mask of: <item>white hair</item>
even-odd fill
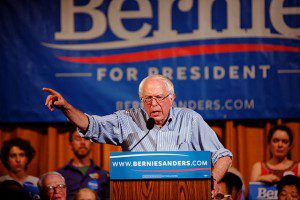
[[[150,79],[160,80],[164,83],[167,88],[169,94],[174,94],[174,86],[172,82],[168,78],[164,76],[159,74],[154,74],[156,75],[150,75],[145,78],[140,82],[139,87],[139,97],[142,97],[143,88],[144,84],[147,79],[152,78]]]
[[[47,172],[41,175],[39,180],[37,184],[39,189],[41,189],[39,190],[43,189],[44,185],[44,179],[49,175],[57,175],[62,178],[62,179],[65,185],[65,180],[63,176],[59,173],[55,171],[50,171],[52,172]]]

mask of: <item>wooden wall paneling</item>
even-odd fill
[[[45,157],[46,155],[46,162],[48,166],[46,166],[47,171],[54,171],[56,170],[58,165],[57,166],[57,162],[58,164],[57,159],[58,161],[57,156],[59,155],[59,151],[57,147],[57,128],[52,126],[49,126],[48,129],[48,134],[46,147],[47,151]]]
[[[262,160],[264,152],[264,148],[261,144],[261,141],[263,141],[263,129],[260,128],[248,127],[243,124],[239,124],[238,126],[237,124],[238,142],[239,146],[238,153],[239,157],[238,164],[238,170],[242,173],[245,183],[248,183],[250,178],[252,167],[254,163],[260,160]],[[248,190],[246,186],[246,194]]]
[[[291,152],[292,159],[295,160],[300,161],[300,123],[294,122],[287,122],[286,125],[292,130],[294,138],[293,145]]]
[[[238,135],[236,130],[234,126],[234,124],[232,120],[230,120],[225,123],[225,129],[223,132],[223,133],[225,136],[225,142],[224,146],[230,150],[232,152],[233,156],[233,161],[232,166],[236,168],[238,167],[239,154],[238,153],[238,147],[237,142],[238,144],[238,138],[237,140]]]

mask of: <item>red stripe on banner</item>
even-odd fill
[[[190,168],[190,169],[174,170],[136,170],[134,171],[143,172],[179,172],[194,171],[200,171],[207,170],[211,170],[211,168]]]
[[[287,46],[264,44],[216,44],[214,45],[186,46],[187,47],[174,47],[170,48],[145,51],[127,53],[110,55],[100,56],[78,57],[57,56],[60,60],[67,61],[75,63],[94,64],[109,64],[128,63],[146,61],[161,59],[198,55],[212,54],[223,53],[248,52],[263,51],[275,51],[296,52],[300,52],[300,48],[298,47]]]

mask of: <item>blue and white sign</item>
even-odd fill
[[[25,0],[0,0],[0,88],[1,92],[0,107],[0,122],[48,122],[67,121],[61,112],[49,112],[44,105],[46,95],[40,88],[49,87],[58,91],[73,105],[85,113],[103,115],[110,114],[117,110],[140,106],[138,94],[138,85],[143,78],[151,74],[160,73],[170,78],[175,86],[176,97],[174,106],[190,108],[198,112],[206,119],[252,119],[275,118],[300,118],[300,0],[140,0],[41,0],[37,1]]]
[[[249,200],[277,200],[278,198],[278,191],[276,185],[272,184],[272,185],[259,182],[250,182],[249,185]]]
[[[113,180],[136,179],[207,179],[211,178],[211,158],[210,152],[204,151],[192,151],[190,152],[184,151],[174,152],[112,152],[110,155],[110,179]]]
[[[28,193],[31,198],[31,199],[35,200],[39,200],[40,198],[39,193],[40,195],[38,187],[33,184],[32,182],[27,181],[22,184],[24,185],[22,185],[24,190]]]

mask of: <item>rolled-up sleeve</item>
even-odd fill
[[[212,164],[215,165],[215,164],[219,158],[223,157],[228,156],[232,158],[233,157],[232,153],[221,144],[216,134],[203,119],[200,115],[193,119],[192,138],[192,142],[195,146],[199,148],[199,150],[209,151],[211,152],[211,156]]]
[[[126,131],[124,131],[124,125],[122,125],[122,121],[125,121],[120,119],[120,113],[112,113],[114,114],[104,116],[90,115],[86,114],[88,118],[89,122],[89,124],[86,132],[85,133],[78,129],[80,136],[91,140],[92,141],[106,144],[119,145],[123,142],[124,137],[124,133],[126,133]]]

